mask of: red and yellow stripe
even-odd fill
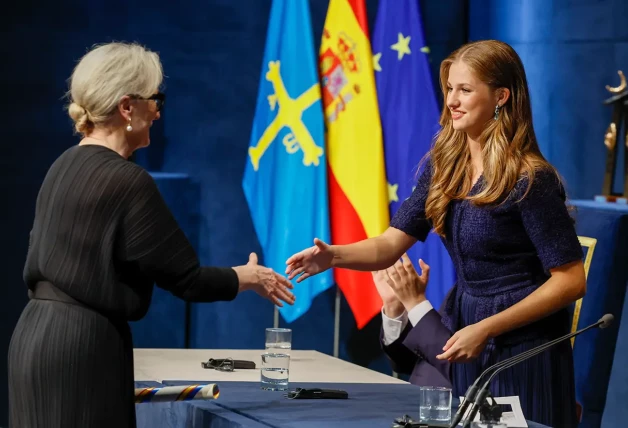
[[[352,243],[381,234],[389,224],[388,201],[382,136],[365,6],[364,0],[331,0],[326,19],[320,54],[320,64],[327,132],[327,146],[332,244]],[[335,279],[349,303],[359,328],[363,327],[379,312],[382,303],[374,285],[370,273],[336,269]]]
[[[160,388],[148,387],[140,390],[136,389],[135,398],[135,403],[137,404],[145,402],[149,402],[159,389]]]

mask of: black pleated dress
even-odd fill
[[[234,269],[201,267],[195,252],[164,202],[153,179],[145,170],[106,147],[88,145],[72,147],[62,154],[51,167],[40,189],[24,275],[31,297],[14,330],[8,356],[10,428],[60,428],[135,427],[133,347],[128,321],[141,319],[147,312],[154,284],[187,301],[207,302],[234,299],[238,292],[238,280]]]

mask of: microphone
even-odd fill
[[[604,329],[610,326],[615,318],[612,314],[606,314],[595,323],[573,333],[568,334],[520,354],[509,358],[493,365],[484,371],[469,388],[450,426],[452,428],[457,426],[469,405],[473,400],[473,405],[469,414],[463,424],[463,428],[468,428],[470,424],[474,419],[480,406],[483,404],[489,393],[488,389],[491,381],[498,373],[519,363],[531,357],[541,353],[553,346],[561,342],[576,336],[588,330],[598,327]],[[493,372],[483,386],[478,391],[478,386],[481,379],[491,371]]]
[[[520,359],[524,360],[539,353],[556,344],[579,334],[587,330],[598,326],[602,329],[611,325],[615,317],[611,314],[606,314],[596,323],[581,330],[553,340],[545,344],[499,362],[488,368],[482,373],[468,389],[459,406],[457,411],[452,420],[450,428],[456,427],[461,420],[470,404],[475,401],[478,391],[479,384],[482,378],[492,371],[514,362],[514,364],[518,363]]]

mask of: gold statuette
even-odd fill
[[[613,95],[602,103],[613,107],[612,119],[604,135],[604,144],[607,149],[606,164],[602,191],[602,195],[596,196],[595,200],[614,202],[621,202],[626,203],[628,194],[628,87],[625,75],[622,70],[618,70],[618,74],[620,78],[620,84],[615,87],[606,85],[606,89]],[[624,175],[625,175],[623,192],[621,193],[614,191],[615,178],[617,170],[618,145],[623,139],[627,148],[625,152],[626,161]],[[623,131],[623,138],[618,139]]]

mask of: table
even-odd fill
[[[260,370],[239,370],[232,372],[223,372],[201,368],[200,362],[211,358],[231,358],[255,361],[259,368],[262,350],[220,350],[134,349],[137,387],[183,385],[216,382],[221,390],[219,400],[140,404],[136,406],[138,428],[223,428],[246,427],[304,428],[391,427],[394,418],[407,414],[418,419],[419,388],[406,382],[332,357],[316,351],[291,350],[290,385],[291,390],[297,387],[341,389],[349,393],[349,400],[289,400],[283,396],[284,392],[260,390]],[[547,428],[542,425],[528,422],[530,428]]]
[[[254,382],[260,382],[260,375],[259,370],[237,370],[233,372],[224,372],[201,368],[201,362],[206,361],[210,358],[218,359],[225,358],[254,361],[257,367],[261,367],[261,355],[264,350],[226,350],[214,349],[210,350],[190,349],[134,349],[135,371],[135,379],[145,381],[153,381],[162,382],[166,380],[197,381],[213,381],[220,383],[225,381]],[[368,383],[375,384],[382,383],[407,384],[408,382],[377,372],[362,367],[316,351],[308,350],[291,350],[290,380],[294,382]]]

